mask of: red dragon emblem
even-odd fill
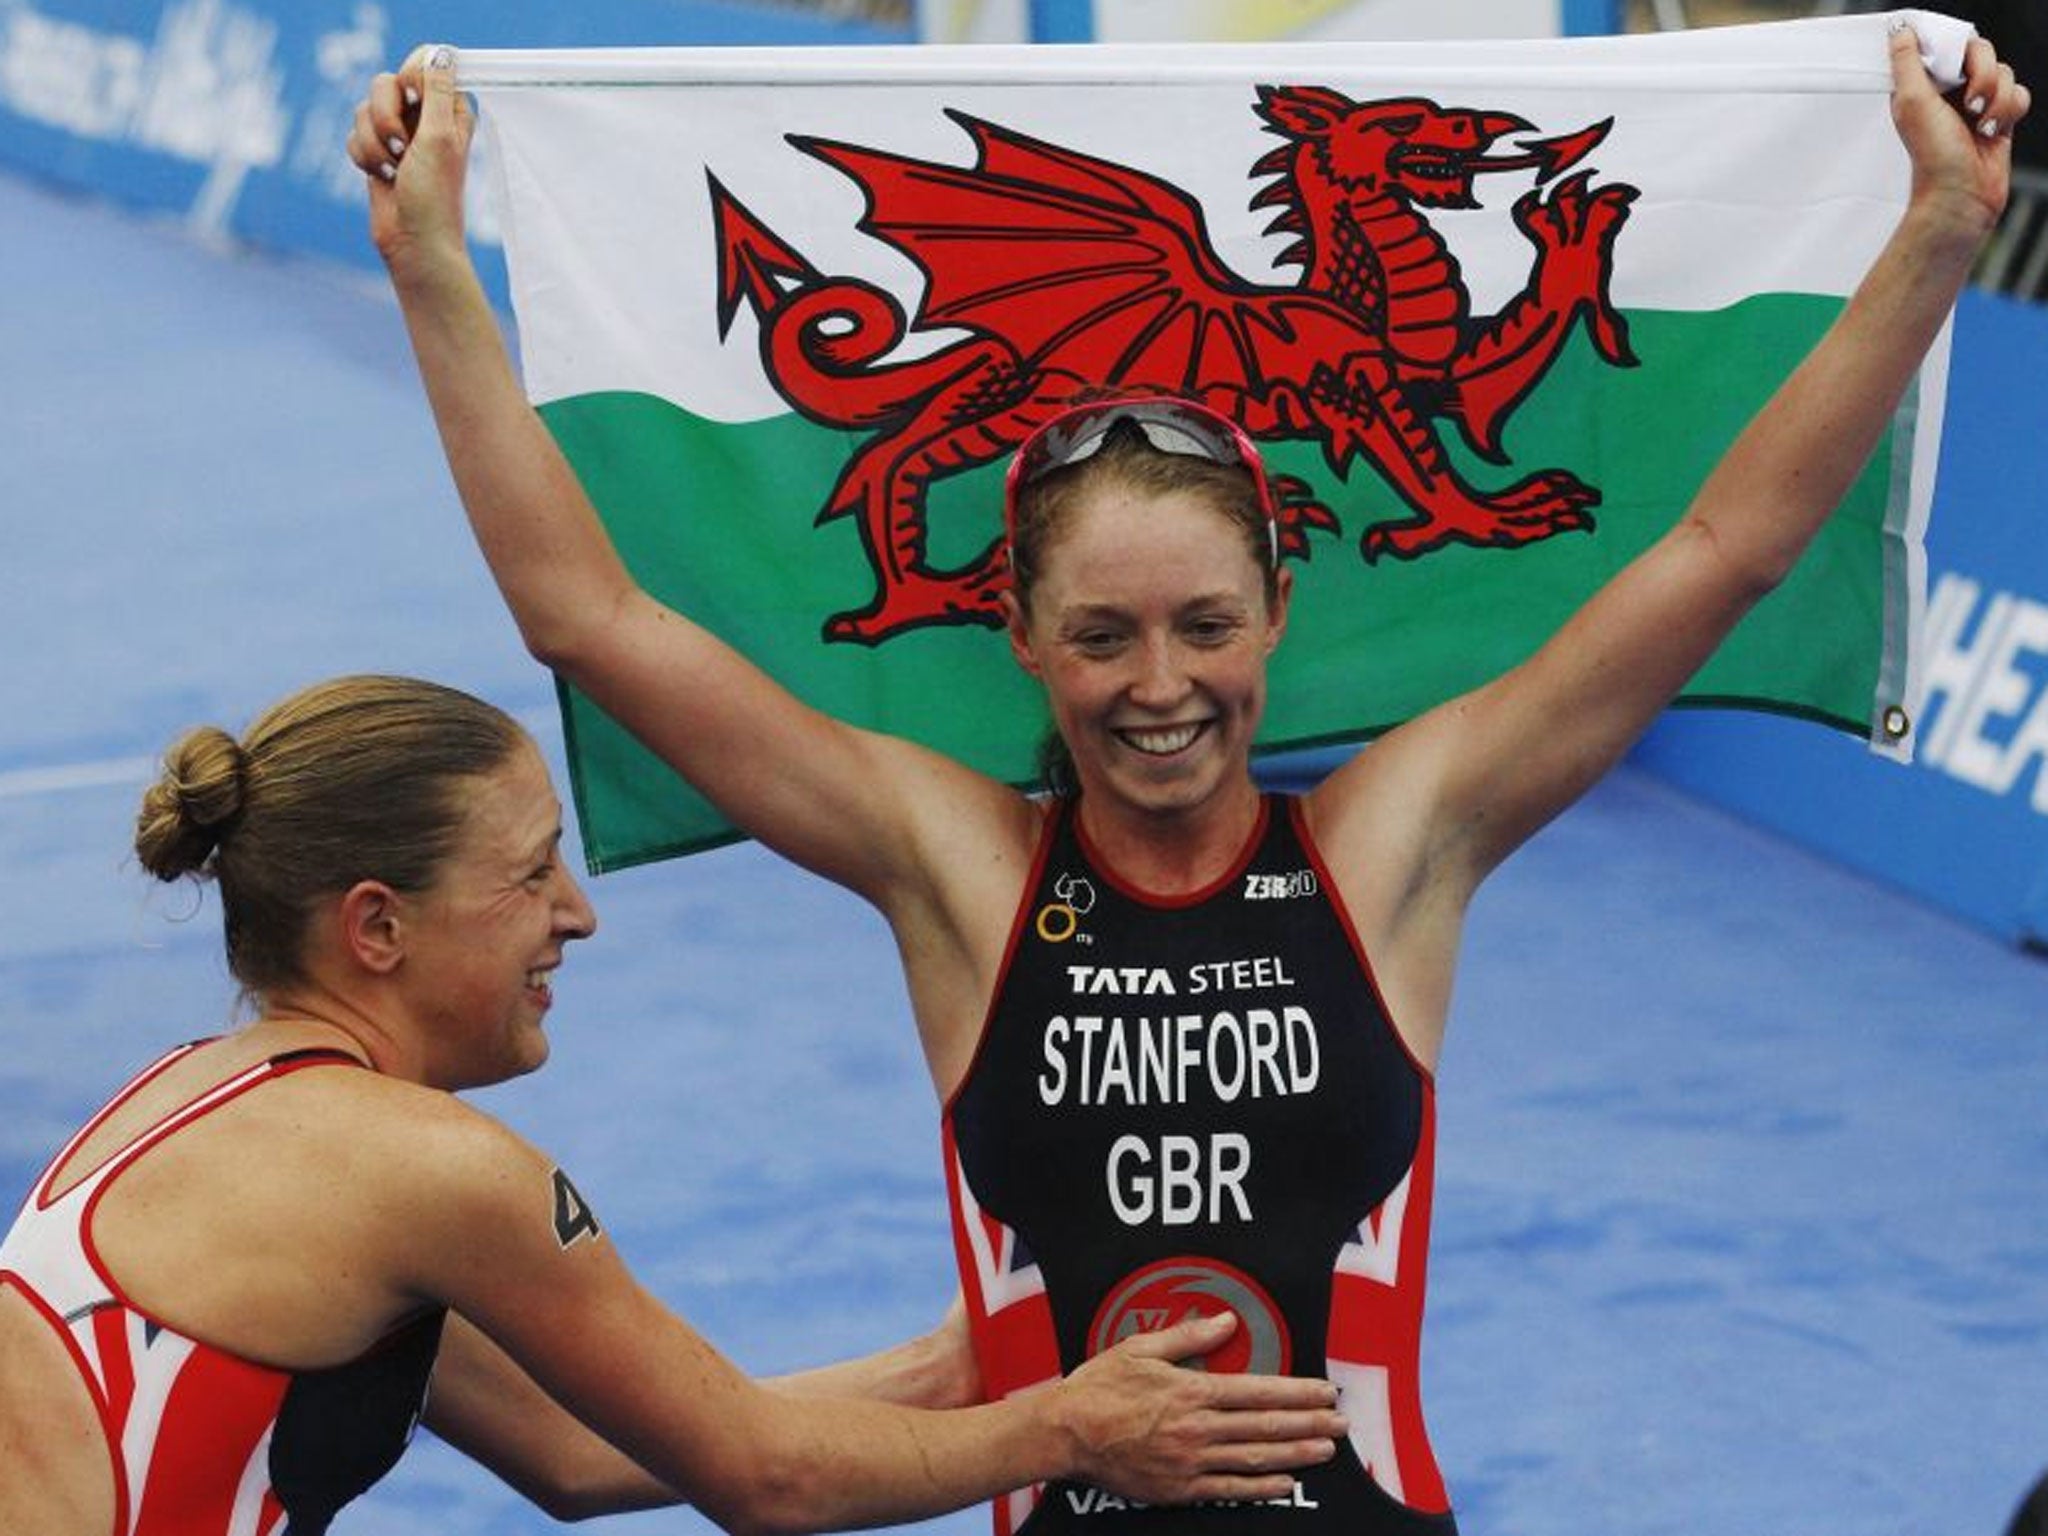
[[[1614,243],[1637,189],[1566,172],[1603,140],[1613,119],[1488,158],[1502,137],[1536,131],[1516,115],[1443,108],[1419,97],[1357,102],[1327,87],[1259,87],[1257,115],[1284,142],[1254,163],[1252,207],[1279,210],[1267,230],[1296,237],[1278,261],[1301,271],[1294,287],[1253,285],[1226,268],[1210,246],[1200,205],[1184,191],[1152,175],[953,112],[976,146],[972,166],[931,163],[852,144],[791,135],[790,143],[853,178],[867,197],[860,229],[909,257],[926,279],[914,323],[890,294],[859,279],[822,275],[709,177],[719,252],[721,336],[746,303],[758,318],[761,359],[773,385],[796,410],[819,423],[871,433],[847,462],[819,519],[856,517],[878,585],[871,603],[826,621],[826,639],[874,644],[915,625],[1000,623],[998,597],[1007,579],[999,540],[962,569],[933,569],[927,558],[926,489],[935,481],[1003,458],[1078,389],[1115,384],[1190,394],[1234,416],[1255,439],[1318,441],[1335,476],[1362,457],[1399,499],[1402,513],[1362,530],[1363,559],[1419,557],[1451,543],[1508,548],[1592,525],[1599,492],[1565,468],[1543,469],[1490,492],[1467,483],[1453,468],[1438,426],[1448,421],[1483,461],[1505,465],[1501,431],[1581,320],[1601,359],[1632,367],[1626,322],[1608,298]],[[1475,178],[1518,169],[1536,172],[1512,217],[1535,251],[1524,288],[1495,315],[1475,317],[1457,259],[1424,210],[1478,207]],[[1283,553],[1306,559],[1310,530],[1340,531],[1337,518],[1302,480],[1279,476]],[[914,359],[891,358],[912,330],[967,333]]]

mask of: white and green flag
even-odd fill
[[[526,385],[641,580],[832,714],[924,740],[1004,779],[1028,781],[1046,715],[997,628],[1001,475],[1011,450],[1055,403],[1082,388],[1117,383],[1192,393],[1240,419],[1283,481],[1285,542],[1298,582],[1290,633],[1276,660],[1264,750],[1362,739],[1496,674],[1530,652],[1600,582],[1672,524],[1725,446],[1826,327],[1890,231],[1907,194],[1908,162],[1889,122],[1888,17],[1865,16],[1671,34],[1493,43],[461,52],[457,80],[478,96],[492,145]],[[1910,659],[1947,356],[1940,346],[1846,502],[1789,583],[1756,611],[1690,687],[1688,700],[1808,716],[1895,746],[1909,735]],[[579,816],[591,866],[618,867],[729,839],[724,823],[585,699],[563,690]],[[1932,67],[1954,78],[1968,27],[1914,12]]]

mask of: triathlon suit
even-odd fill
[[[956,1250],[978,1358],[990,1397],[1006,1396],[1062,1374],[1127,1335],[1229,1308],[1240,1322],[1208,1368],[1323,1376],[1339,1385],[1350,1429],[1333,1462],[1301,1471],[1291,1497],[1268,1504],[1148,1510],[1092,1487],[1061,1483],[1012,1495],[995,1507],[997,1532],[1217,1536],[1448,1536],[1456,1529],[1421,1416],[1418,1374],[1434,1145],[1433,1082],[1394,1030],[1365,957],[1293,799],[1268,796],[1239,863],[1211,888],[1182,897],[1154,898],[1119,881],[1086,844],[1070,801],[1051,808],[975,1060],[945,1111],[945,1147]]]
[[[294,1372],[262,1365],[176,1333],[132,1305],[100,1262],[90,1228],[99,1197],[114,1179],[179,1129],[252,1088],[306,1068],[358,1062],[337,1050],[288,1053],[250,1067],[162,1119],[61,1196],[51,1197],[56,1174],[96,1127],[145,1085],[197,1046],[187,1044],[149,1067],[73,1138],[38,1181],[0,1248],[0,1286],[20,1292],[62,1337],[94,1402],[112,1458],[117,1536],[320,1536],[338,1510],[395,1465],[419,1420],[445,1314],[437,1310],[398,1329],[353,1362],[330,1369]]]

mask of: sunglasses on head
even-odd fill
[[[1066,408],[1037,429],[1014,454],[1005,483],[1005,534],[1013,538],[1017,500],[1021,491],[1053,471],[1086,461],[1102,447],[1114,429],[1126,421],[1157,451],[1247,470],[1251,476],[1276,565],[1278,560],[1277,516],[1271,491],[1258,451],[1250,438],[1232,418],[1187,400],[1162,396],[1100,400]]]

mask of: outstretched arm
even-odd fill
[[[1310,801],[1319,834],[1336,870],[1375,868],[1380,888],[1354,895],[1369,939],[1388,955],[1383,967],[1417,1049],[1434,1057],[1464,908],[1485,874],[1610,769],[1752,606],[1784,578],[1861,471],[1948,314],[2008,194],[2011,129],[2031,98],[1982,38],[1969,44],[1960,108],[1941,97],[1921,65],[1911,31],[1892,36],[1893,121],[1912,159],[1912,194],[1892,235],[1827,334],[1732,445],[1674,528],[1600,590],[1525,664],[1399,729],[1334,774]]]
[[[2004,205],[2009,180],[2011,127],[2027,110],[2030,96],[1982,38],[1970,42],[1961,110],[1942,98],[1920,63],[1913,33],[1902,28],[1891,39],[1894,123],[1912,159],[1912,192],[1897,227],[1830,330],[1724,455],[1675,528],[1605,586],[1525,664],[1395,733],[1349,767],[1358,777],[1393,770],[1430,829],[1432,869],[1457,871],[1452,883],[1470,886],[1611,767],[1757,601],[1782,581],[1861,471],[1949,312]]]
[[[765,1384],[781,1391],[807,1396],[855,1396],[931,1409],[967,1407],[985,1401],[982,1382],[969,1331],[965,1303],[957,1293],[943,1319],[933,1331],[870,1355],[765,1380]]]
[[[2026,110],[2027,94],[1981,38],[1970,43],[1965,90],[1983,108],[1960,113],[1941,97],[1921,64],[1914,34],[1902,27],[1892,35],[1893,117],[1914,164],[1912,194],[1899,224],[1831,330],[1729,449],[1674,530],[1600,593],[1530,662],[1472,700],[1461,757],[1470,775],[1455,781],[1475,869],[1487,869],[1612,766],[1756,602],[1782,581],[1860,473],[1947,317],[2005,203],[2009,179],[2011,126]]]
[[[463,242],[462,199],[472,122],[445,51],[421,50],[395,75],[380,76],[358,112],[348,151],[369,177],[371,232],[397,294],[454,479],[481,550],[531,652],[595,700],[742,828],[791,858],[890,907],[896,892],[940,860],[926,860],[925,842],[989,834],[987,824],[935,827],[938,818],[988,816],[1012,822],[1027,809],[1005,788],[905,742],[856,729],[806,706],[744,657],[643,590],[623,565],[573,470],[525,398]]]
[[[449,1316],[428,1401],[426,1424],[441,1438],[491,1470],[559,1521],[677,1504],[682,1496],[563,1409],[505,1352],[458,1314]],[[927,1334],[864,1357],[765,1381],[762,1385],[797,1395],[860,1397],[924,1408],[964,1407],[980,1401],[979,1382],[960,1307],[956,1304],[940,1327]]]
[[[1288,1469],[1327,1460],[1344,1425],[1328,1382],[1183,1370],[1171,1362],[1216,1348],[1230,1332],[1227,1314],[1126,1341],[1045,1389],[996,1404],[932,1411],[869,1398],[821,1397],[751,1382],[631,1278],[607,1238],[592,1225],[564,1235],[553,1221],[555,1171],[516,1135],[460,1104],[390,1098],[392,1122],[376,1141],[415,1175],[383,1230],[393,1249],[365,1259],[419,1302],[445,1302],[491,1342],[526,1378],[650,1475],[638,1480],[623,1461],[600,1471],[600,1487],[623,1504],[657,1501],[671,1489],[735,1532],[809,1530],[916,1520],[1050,1478],[1079,1478],[1146,1502],[1282,1497],[1292,1486]],[[416,1235],[429,1215],[438,1240],[421,1246]]]
[[[485,1467],[557,1521],[574,1521],[601,1515],[668,1506],[684,1502],[681,1495],[561,1407],[508,1354],[460,1315],[448,1316],[422,1422],[441,1439]]]

